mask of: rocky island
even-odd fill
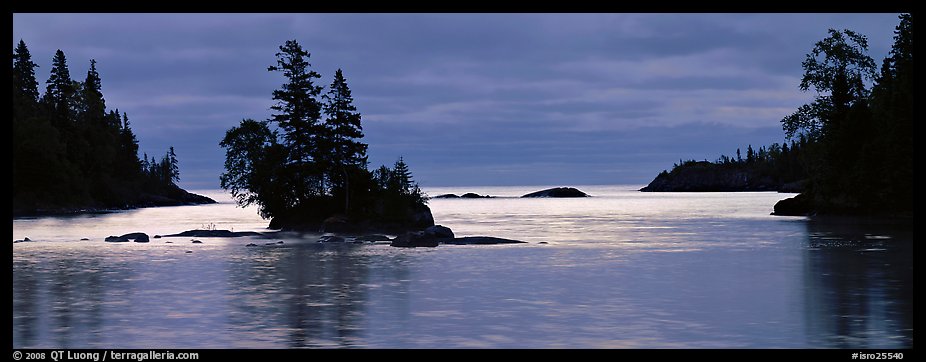
[[[521,196],[523,198],[573,198],[590,197],[587,194],[575,188],[569,187],[557,187],[534,192]]]

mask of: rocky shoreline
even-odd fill
[[[393,247],[405,248],[426,247],[436,247],[440,245],[487,245],[510,244],[526,244],[526,242],[517,240],[486,236],[473,236],[457,237],[450,228],[440,225],[435,225],[421,230],[404,232],[394,237],[384,234],[325,233],[318,237],[316,243],[337,244],[388,244]],[[228,238],[247,237],[267,239],[278,239],[284,236],[290,237],[294,235],[304,236],[286,231],[278,231],[260,232],[250,231],[234,232],[229,230],[213,229],[196,229],[173,234],[151,236],[143,232],[134,232],[117,236],[113,235],[105,237],[102,241],[110,243],[149,243],[153,239],[161,239],[187,237],[210,238]],[[266,243],[263,245],[281,245],[285,242],[280,240],[275,242]],[[12,241],[16,243],[33,241],[28,238]],[[190,239],[192,244],[202,244],[202,240]],[[254,243],[247,243],[247,247],[260,246]],[[174,243],[165,239],[164,243]],[[80,240],[89,241],[88,237]]]
[[[145,194],[139,195],[135,201],[125,203],[121,205],[111,206],[60,207],[40,207],[32,209],[13,209],[13,218],[26,217],[55,216],[62,216],[88,214],[101,214],[119,211],[151,207],[180,206],[194,205],[215,204],[216,201],[206,196],[195,194],[179,188],[169,196],[161,195]]]

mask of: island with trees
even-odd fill
[[[428,197],[422,192],[403,158],[399,156],[392,167],[382,166],[372,171],[368,170],[367,144],[362,142],[363,134],[361,115],[354,106],[352,94],[342,70],[337,70],[327,90],[315,82],[321,75],[310,68],[310,54],[295,40],[289,40],[279,47],[276,64],[269,67],[269,71],[282,73],[286,83],[272,93],[272,115],[265,121],[246,119],[227,131],[220,144],[226,151],[225,170],[220,177],[221,187],[230,192],[240,206],[257,205],[260,216],[270,220],[270,228],[282,230],[336,232],[386,232],[398,234],[434,226],[434,221],[427,203]]]
[[[902,14],[895,30],[894,42],[889,55],[883,59],[879,72],[874,59],[868,55],[867,37],[854,31],[830,29],[828,37],[816,43],[802,63],[804,71],[799,87],[801,91],[814,91],[817,95],[812,103],[802,106],[780,121],[791,146],[774,144],[757,152],[748,152],[743,160],[738,149],[736,158],[723,156],[715,162],[699,161],[680,162],[670,171],[662,171],[643,191],[780,191],[801,192],[798,196],[781,201],[774,206],[774,215],[859,215],[911,218],[913,211],[913,51],[912,14]]]
[[[35,72],[38,64],[34,63],[25,42],[21,40],[13,51],[13,118],[13,217],[143,207],[214,203],[212,199],[185,191],[176,184],[180,179],[178,158],[172,146],[160,158],[138,157],[138,141],[132,130],[127,113],[107,108],[102,91],[102,81],[94,60],[90,59],[90,66],[84,81],[76,81],[71,78],[64,52],[58,50],[54,56],[44,94],[40,94]]]

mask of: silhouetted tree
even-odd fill
[[[323,88],[315,85],[313,79],[321,77],[318,73],[310,69],[309,54],[294,40],[289,40],[279,47],[280,52],[276,53],[277,65],[268,67],[268,70],[282,72],[287,81],[278,89],[273,91],[272,99],[278,102],[271,107],[274,112],[269,121],[275,122],[282,131],[283,143],[289,151],[286,164],[286,171],[290,174],[297,200],[305,200],[325,194],[324,165],[320,164],[328,155],[320,146],[327,144],[325,127],[321,120],[321,105],[317,99]]]
[[[345,203],[344,207],[345,211],[349,211],[350,179],[350,173],[359,169],[366,170],[367,162],[366,150],[368,145],[359,141],[363,136],[361,121],[361,115],[353,104],[353,97],[341,70],[338,69],[325,97],[324,112],[327,116],[325,123],[327,135],[326,139],[329,144],[324,146],[330,147],[328,164],[332,167],[331,176],[333,183],[343,191]]]

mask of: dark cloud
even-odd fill
[[[58,47],[67,53],[73,78],[83,79],[91,58],[97,59],[108,106],[128,113],[145,152],[158,156],[172,144],[181,158],[182,183],[189,187],[216,187],[224,156],[218,144],[225,131],[244,118],[267,119],[271,92],[283,82],[279,74],[267,72],[279,44],[295,38],[312,54],[310,62],[323,76],[319,84],[327,85],[336,69],[343,68],[363,117],[374,167],[403,155],[425,185],[643,183],[680,158],[712,159],[750,143],[756,145],[782,141],[779,120],[812,96],[797,91],[803,57],[829,28],[849,28],[868,35],[873,58],[886,56],[897,20],[896,14],[14,14],[13,41],[25,40],[38,64],[40,83],[47,77],[52,55]]]

